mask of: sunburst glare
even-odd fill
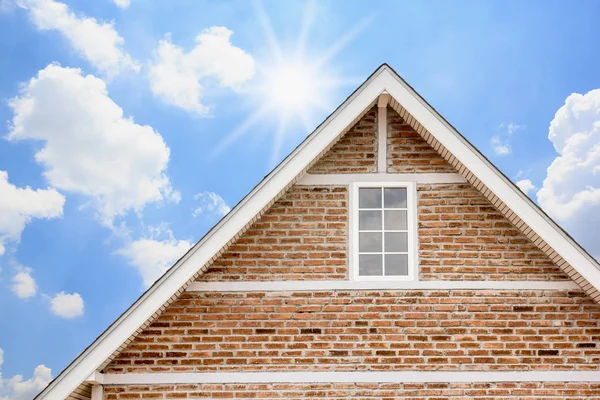
[[[371,18],[366,19],[344,35],[319,56],[308,54],[305,48],[315,13],[314,2],[307,2],[295,48],[290,51],[283,51],[269,20],[259,2],[256,6],[257,15],[265,34],[270,53],[268,59],[258,64],[258,73],[253,85],[245,88],[245,93],[255,100],[256,110],[250,115],[220,143],[214,151],[213,156],[220,154],[257,124],[267,122],[267,118],[272,119],[273,115],[277,116],[275,123],[276,127],[272,133],[272,146],[270,164],[273,165],[279,161],[282,148],[289,133],[299,126],[305,136],[315,128],[315,117],[320,116],[325,112],[331,111],[336,90],[344,86],[355,86],[359,80],[348,77],[335,76],[329,62],[341,50],[370,22]]]
[[[306,68],[306,66],[295,63],[282,63],[282,65],[277,65],[269,72],[270,78],[269,82],[266,82],[266,94],[273,105],[279,105],[286,113],[298,110],[304,110],[310,107],[310,103],[317,95],[314,83],[318,81],[318,77],[314,76],[313,72]]]

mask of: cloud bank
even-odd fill
[[[196,37],[196,46],[187,53],[180,47],[172,43],[169,35],[159,43],[155,59],[150,68],[149,76],[152,93],[166,103],[201,116],[209,114],[209,107],[203,103],[204,89],[204,83],[210,80],[216,81],[219,86],[227,88],[235,88],[251,79],[255,72],[255,62],[252,56],[240,48],[232,45],[230,40],[233,32],[226,28],[216,26],[205,30]]]
[[[53,187],[72,193],[86,196],[102,222],[110,226],[114,218],[126,214],[129,210],[141,211],[145,205],[166,199],[177,201],[180,195],[172,189],[166,170],[171,152],[160,135],[149,126],[136,124],[131,117],[125,117],[121,108],[109,97],[105,82],[92,75],[83,75],[81,70],[52,64],[42,70],[23,87],[21,94],[9,103],[14,113],[8,137],[11,141],[33,140],[43,142],[43,148],[35,154],[35,159],[44,169],[44,176]]]

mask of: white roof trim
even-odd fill
[[[421,290],[500,290],[505,291],[528,290],[576,290],[580,287],[571,280],[559,281],[529,280],[531,281],[501,280],[474,281],[468,280],[425,280],[421,281],[415,280],[404,281],[398,280],[322,280],[316,281],[308,280],[288,281],[224,281],[208,282],[198,281],[192,282],[185,291],[192,292],[262,292],[267,291],[280,293],[287,292],[344,290],[387,290],[402,291]]]
[[[277,383],[424,383],[431,383],[514,382],[600,382],[600,374],[596,371],[575,370],[569,371],[491,371],[487,370],[479,371],[400,371],[302,371],[230,372],[152,373],[104,374],[104,385],[164,385],[233,383],[238,384]]]
[[[170,269],[114,323],[46,387],[36,398],[41,399],[64,399],[84,381],[147,320],[232,238],[279,193],[295,178],[350,124],[385,91],[397,101],[443,145],[489,188],[527,224],[590,283],[600,290],[600,270],[596,262],[528,199],[409,86],[388,66],[384,64],[379,68],[322,124],[197,244]]]

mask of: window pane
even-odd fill
[[[383,276],[382,258],[382,254],[378,254],[374,255],[369,254],[367,255],[359,255],[359,276]]]
[[[359,233],[359,252],[382,252],[382,233],[371,232],[367,233]]]
[[[359,211],[359,230],[382,230],[382,222],[381,211],[374,211],[371,210],[367,211]]]
[[[407,208],[407,188],[385,188],[384,190],[385,204],[385,208]]]
[[[402,254],[389,254],[385,256],[385,276],[408,276],[408,255]]]
[[[381,188],[359,188],[359,208],[381,208],[382,206],[381,192]]]
[[[408,251],[408,240],[407,233],[401,232],[403,233],[391,232],[385,232],[385,252],[404,252]]]
[[[386,210],[384,213],[384,230],[407,230],[407,211]]]

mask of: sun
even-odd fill
[[[331,111],[335,92],[342,86],[356,86],[358,80],[333,74],[330,64],[332,58],[339,52],[370,22],[371,18],[365,19],[362,23],[354,25],[352,30],[343,35],[322,54],[309,54],[306,48],[306,43],[312,22],[315,18],[315,3],[308,1],[306,6],[295,48],[288,51],[283,51],[277,38],[273,31],[269,20],[259,3],[256,3],[257,16],[264,31],[269,51],[269,57],[257,64],[257,74],[253,85],[246,88],[246,92],[256,105],[256,109],[214,149],[213,156],[218,155],[248,132],[253,126],[272,122],[275,115],[275,129],[272,133],[271,165],[275,165],[280,159],[282,147],[292,128],[300,126],[306,136],[315,128],[315,117]]]
[[[274,67],[267,72],[269,78],[265,85],[266,96],[269,102],[274,106],[279,106],[285,112],[289,114],[295,111],[304,112],[313,106],[314,100],[318,95],[316,88],[320,78],[313,73],[310,68],[300,62],[285,62]]]
[[[259,78],[259,88],[256,92],[256,100],[260,109],[272,111],[269,115],[277,115],[277,132],[274,133],[276,146],[279,139],[277,135],[285,135],[285,129],[297,124],[301,125],[303,129],[309,132],[314,128],[314,116],[320,112],[330,110],[332,93],[341,84],[337,81],[326,75],[327,68],[319,68],[318,64],[308,62],[308,57],[301,57],[295,55],[282,56],[280,60],[275,62],[270,66],[262,69]]]

